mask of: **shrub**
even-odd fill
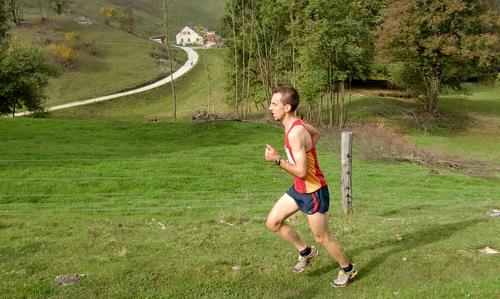
[[[65,39],[67,42],[74,43],[78,42],[80,38],[79,33],[73,31],[65,33]]]
[[[54,63],[67,68],[71,66],[74,60],[74,49],[69,45],[64,43],[60,43],[58,44],[51,44],[46,47],[46,50],[49,56],[49,59]]]

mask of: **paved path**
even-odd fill
[[[86,100],[68,103],[47,108],[46,111],[52,111],[90,104],[109,100],[121,97],[139,93],[150,90],[168,83],[172,80],[170,75],[163,79],[149,85],[136,89],[128,91],[105,96],[95,98]],[[184,65],[175,72],[174,72],[172,76],[174,80],[180,77],[189,71],[198,61],[198,55],[192,48],[186,47],[178,47],[185,51],[188,55],[188,59]],[[28,115],[31,113],[29,111],[23,112],[15,113],[15,116],[21,116]]]

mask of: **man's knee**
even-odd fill
[[[316,243],[321,244],[323,244],[324,240],[323,236],[314,234],[314,238]]]
[[[332,241],[331,235],[327,234],[314,234],[314,238],[317,243],[322,244],[328,243]]]
[[[275,232],[279,231],[280,228],[282,224],[282,222],[278,220],[267,218],[266,223],[267,228],[272,231]]]

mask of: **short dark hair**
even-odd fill
[[[282,96],[281,101],[285,104],[290,104],[292,109],[290,110],[295,111],[298,106],[300,101],[300,97],[299,94],[296,89],[291,86],[292,85],[284,84],[278,84],[273,90],[273,94],[280,93]]]

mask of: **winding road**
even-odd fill
[[[91,104],[105,101],[121,97],[139,93],[150,90],[171,82],[172,76],[174,80],[180,77],[188,72],[198,61],[199,56],[191,47],[178,47],[185,51],[188,55],[188,59],[182,67],[181,67],[171,75],[169,75],[163,79],[149,85],[139,88],[132,90],[99,97],[81,101],[73,102],[69,103],[46,108],[46,111],[52,111],[70,108],[73,107]],[[15,113],[15,116],[23,116],[28,115],[32,112],[27,111],[25,112],[21,112]]]

